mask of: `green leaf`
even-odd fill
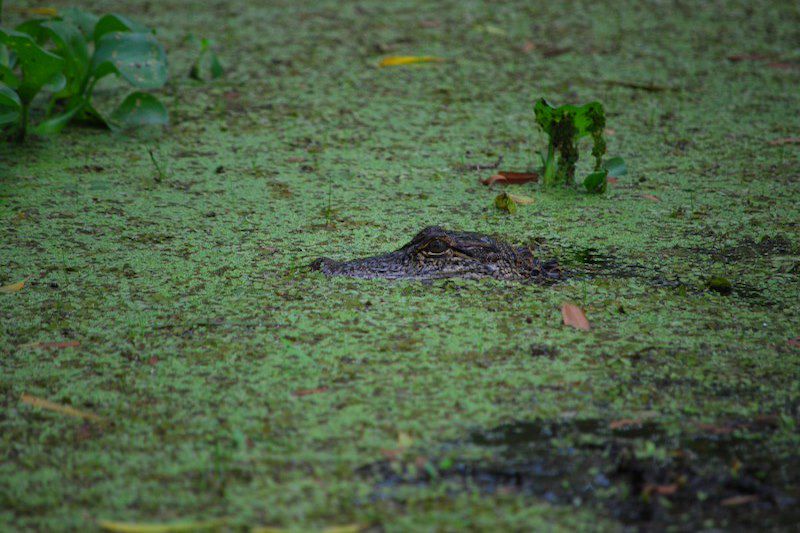
[[[82,109],[85,103],[82,99],[78,101],[61,114],[51,117],[36,125],[31,131],[38,135],[50,135],[59,133]]]
[[[77,27],[84,37],[88,40],[92,38],[94,34],[94,30],[96,25],[99,20],[99,17],[89,12],[76,8],[68,8],[60,11],[63,19],[64,20],[71,23],[76,27]]]
[[[44,19],[31,19],[19,24],[15,29],[17,32],[24,33],[32,37],[35,42],[40,45],[44,44],[48,38],[46,32],[42,29],[41,25],[44,21]]]
[[[64,65],[64,60],[60,57],[44,50],[28,35],[20,32],[0,30],[0,42],[6,44],[8,48],[15,52],[22,70],[23,78],[20,82],[17,91],[22,102],[26,105],[31,102],[44,85],[50,83],[61,71]]]
[[[110,117],[112,123],[123,128],[150,126],[165,126],[168,122],[168,113],[165,107],[155,96],[141,92],[133,92],[127,96],[123,102],[114,110]]]
[[[151,33],[149,28],[141,24],[131,20],[122,15],[116,14],[108,14],[99,19],[94,27],[93,40],[99,44],[100,39],[107,34],[116,32]]]
[[[4,65],[0,65],[0,81],[6,85],[13,88],[17,88],[20,83],[19,79],[9,67]]]
[[[20,114],[22,107],[22,103],[16,92],[11,88],[4,84],[0,84],[0,126],[13,123],[17,123],[19,120]]]
[[[584,179],[583,184],[589,193],[598,194],[604,193],[606,191],[607,181],[607,172],[604,168],[603,170],[597,171],[590,174]]]
[[[224,70],[216,54],[212,51],[210,51],[210,60],[209,71],[212,79],[216,79],[222,77],[224,73]]]
[[[62,96],[71,96],[80,92],[89,69],[89,56],[87,43],[79,29],[72,22],[55,20],[42,23],[42,28],[47,31],[49,36],[53,41],[56,47],[55,52],[65,60],[64,73],[66,77],[66,90]]]
[[[602,167],[608,171],[608,176],[617,177],[622,176],[627,174],[627,167],[625,162],[623,158],[619,157],[616,157],[605,160]]]
[[[113,73],[118,74],[134,86],[140,88],[158,88],[164,85],[167,79],[166,55],[162,46],[152,34],[113,32],[103,36],[98,43],[91,63],[90,72],[96,80]]]
[[[58,72],[41,88],[53,92],[58,92],[62,90],[66,85],[66,78],[62,72]]]

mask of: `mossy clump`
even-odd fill
[[[733,286],[730,280],[722,276],[711,276],[706,282],[706,288],[711,291],[716,292],[720,294],[725,295],[731,294],[733,290]]]

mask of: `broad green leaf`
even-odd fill
[[[0,126],[18,122],[22,106],[20,99],[16,92],[11,88],[4,84],[0,84]]]
[[[15,29],[17,32],[24,33],[32,37],[35,42],[40,45],[44,44],[47,39],[47,32],[40,26],[46,20],[42,19],[31,19],[33,20],[28,20],[19,25]]]
[[[61,114],[49,118],[35,126],[31,131],[38,135],[50,135],[58,133],[82,110],[84,103],[81,99],[72,106]]]
[[[89,68],[89,56],[87,44],[79,29],[68,21],[53,20],[42,23],[42,28],[47,31],[49,36],[53,41],[56,47],[55,53],[61,56],[65,61],[64,73],[67,79],[67,85],[64,96],[68,96],[79,93]]]
[[[116,14],[108,14],[99,19],[94,28],[93,37],[94,43],[99,43],[100,39],[107,34],[115,32],[152,33],[149,28],[141,24],[131,20],[122,15]]]
[[[158,88],[164,85],[167,79],[166,55],[162,46],[152,34],[136,33],[113,32],[103,36],[98,43],[91,63],[90,72],[95,79],[99,79],[109,74],[117,73],[137,88]]]
[[[619,157],[615,157],[604,161],[603,166],[608,172],[608,176],[616,177],[626,175],[627,173],[627,167],[625,162],[623,158]]]
[[[590,174],[584,179],[583,184],[589,193],[598,194],[605,192],[607,184],[607,172],[605,169],[597,171]]]
[[[69,8],[62,11],[62,16],[64,20],[70,22],[80,30],[80,31],[87,40],[93,38],[95,27],[99,19],[99,17],[91,13],[75,8]]]
[[[12,88],[16,89],[20,83],[19,79],[10,68],[6,66],[0,65],[0,82]]]
[[[46,51],[36,44],[30,36],[22,32],[0,30],[0,40],[16,53],[23,75],[16,92],[24,104],[30,103],[43,86],[51,82],[61,71],[64,65],[64,61],[61,57]]]
[[[127,96],[123,102],[114,110],[110,117],[111,121],[123,128],[146,126],[162,126],[168,124],[168,114],[166,108],[155,96],[141,92],[134,92]]]

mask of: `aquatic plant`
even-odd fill
[[[594,170],[582,182],[589,193],[602,193],[606,189],[608,170],[604,167],[602,158],[606,151],[606,144],[604,136],[605,123],[605,115],[603,107],[599,102],[592,102],[581,106],[569,105],[555,107],[542,97],[535,105],[534,109],[537,123],[549,137],[549,143],[547,153],[543,160],[542,183],[549,188],[559,186],[573,187],[576,165],[579,158],[578,142],[581,138],[589,136],[593,139],[592,155],[594,159]]]
[[[113,129],[147,125],[164,125],[168,119],[166,108],[155,96],[139,91],[131,92],[115,110],[108,114],[100,113],[91,102],[96,83],[112,73],[137,89],[158,89],[168,80],[165,50],[148,27],[117,14],[110,14],[100,17],[78,9],[68,9],[59,14],[29,19],[13,29],[0,28],[0,128],[14,131],[18,140],[24,140],[28,131],[43,135],[57,133],[73,120]],[[50,93],[43,120],[30,127],[30,108],[35,98],[43,91]]]

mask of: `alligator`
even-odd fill
[[[347,261],[336,261],[323,257],[311,263],[310,268],[331,276],[335,275],[359,278],[372,278],[426,280],[448,278],[465,278],[469,279],[490,278],[505,280],[553,280],[561,278],[561,272],[556,260],[543,261],[536,257],[531,247],[515,247],[484,234],[471,232],[451,231],[433,225],[422,230],[407,244],[393,252]]]

